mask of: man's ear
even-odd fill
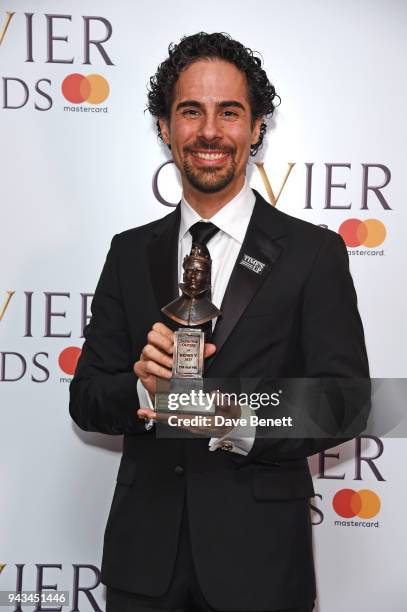
[[[161,132],[162,138],[165,144],[170,145],[170,137],[169,120],[163,117],[161,117],[158,119]]]
[[[252,139],[251,144],[253,145],[257,143],[259,139],[260,135],[260,131],[261,125],[263,121],[263,117],[257,117],[254,121],[253,125],[252,134]]]

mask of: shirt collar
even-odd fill
[[[233,238],[241,244],[243,241],[255,203],[255,196],[246,179],[244,185],[240,192],[217,212],[210,220],[213,223],[221,230]],[[199,221],[204,221],[194,209],[190,205],[183,196],[181,200],[181,215],[179,235],[179,242],[183,239],[185,235],[194,224]]]

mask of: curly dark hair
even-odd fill
[[[174,87],[182,70],[199,59],[206,58],[218,58],[232,63],[245,74],[247,79],[252,118],[252,122],[259,117],[271,116],[278,104],[274,104],[275,97],[280,99],[262,67],[262,62],[260,58],[255,56],[254,52],[225,33],[211,33],[200,32],[190,36],[183,37],[179,44],[171,43],[168,48],[169,57],[159,65],[156,74],[150,78],[147,109],[157,120],[158,137],[162,138],[158,117],[169,119]],[[251,148],[250,155],[254,156],[263,144],[263,139],[267,128],[266,123],[262,122],[258,141]]]

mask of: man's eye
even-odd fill
[[[195,109],[188,109],[183,112],[184,117],[185,116],[189,116],[191,117],[198,116],[199,112]]]
[[[238,113],[229,110],[225,110],[223,113],[223,115],[227,118],[234,118],[238,117]]]

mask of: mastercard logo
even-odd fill
[[[77,363],[81,353],[81,348],[72,346],[74,347],[66,347],[60,354],[58,360],[59,366],[63,372],[69,375],[74,375],[76,368]]]
[[[109,94],[110,90],[108,82],[103,76],[96,74],[86,76],[76,73],[67,76],[64,80],[61,87],[63,96],[72,103],[79,104],[85,102],[95,105],[99,104],[105,101]]]
[[[379,513],[381,506],[381,502],[379,496],[371,490],[361,490],[357,492],[351,489],[342,489],[336,493],[333,499],[332,504],[335,511],[339,516],[346,518],[352,518],[356,516],[366,519],[372,518]]]
[[[342,223],[338,231],[347,246],[352,247],[364,246],[371,248],[376,247],[383,243],[386,237],[386,229],[383,223],[376,219],[368,219],[364,221],[353,218],[347,220]]]

